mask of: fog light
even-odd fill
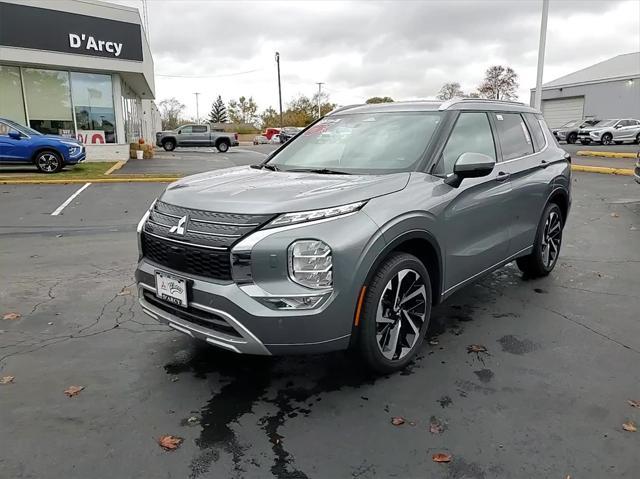
[[[324,242],[317,240],[300,240],[295,242],[289,247],[288,254],[288,262],[289,276],[293,281],[306,287],[320,289],[332,286],[332,256],[331,248]]]
[[[281,310],[286,309],[292,309],[301,310],[312,309],[318,306],[326,296],[325,294],[321,296],[307,296],[285,297],[269,297],[257,298],[260,302],[273,309],[277,309]]]

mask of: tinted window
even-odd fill
[[[480,112],[469,112],[460,114],[443,152],[443,157],[437,169],[436,173],[441,174],[449,174],[453,172],[454,164],[461,154],[468,152],[481,153],[490,157],[496,159],[495,147],[489,121],[486,113]]]
[[[201,126],[193,126],[192,128],[192,132],[195,133],[206,133],[207,131],[207,127],[203,125],[199,125]]]
[[[527,127],[521,115],[517,113],[495,113],[494,117],[496,121],[498,135],[502,151],[503,160],[508,160],[534,153],[531,137]]]
[[[181,134],[188,134],[192,133],[192,128],[191,126],[188,126],[181,128],[180,131]]]
[[[529,113],[525,113],[524,117],[526,121],[534,143],[535,150],[540,151],[545,145],[545,137],[540,124],[538,120],[534,114]]]

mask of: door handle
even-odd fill
[[[506,172],[500,171],[495,179],[495,180],[500,182],[505,181],[510,177],[510,174]]]

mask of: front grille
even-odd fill
[[[274,215],[256,215],[213,212],[176,206],[161,201],[157,201],[144,226],[141,239],[143,256],[158,264],[186,274],[191,274],[219,280],[231,280],[230,251],[234,244],[272,219]]]
[[[152,236],[143,232],[141,238],[143,256],[154,262],[180,272],[220,280],[231,280],[230,256],[228,251],[219,251],[176,243]]]
[[[179,318],[191,323],[238,338],[242,337],[226,320],[217,314],[191,307],[183,308],[173,305],[160,299],[152,292],[145,290],[143,293],[144,299],[149,303],[158,308]]]

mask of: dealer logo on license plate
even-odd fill
[[[178,278],[163,272],[156,271],[156,295],[161,299],[179,306],[187,307],[187,289],[186,280]]]

